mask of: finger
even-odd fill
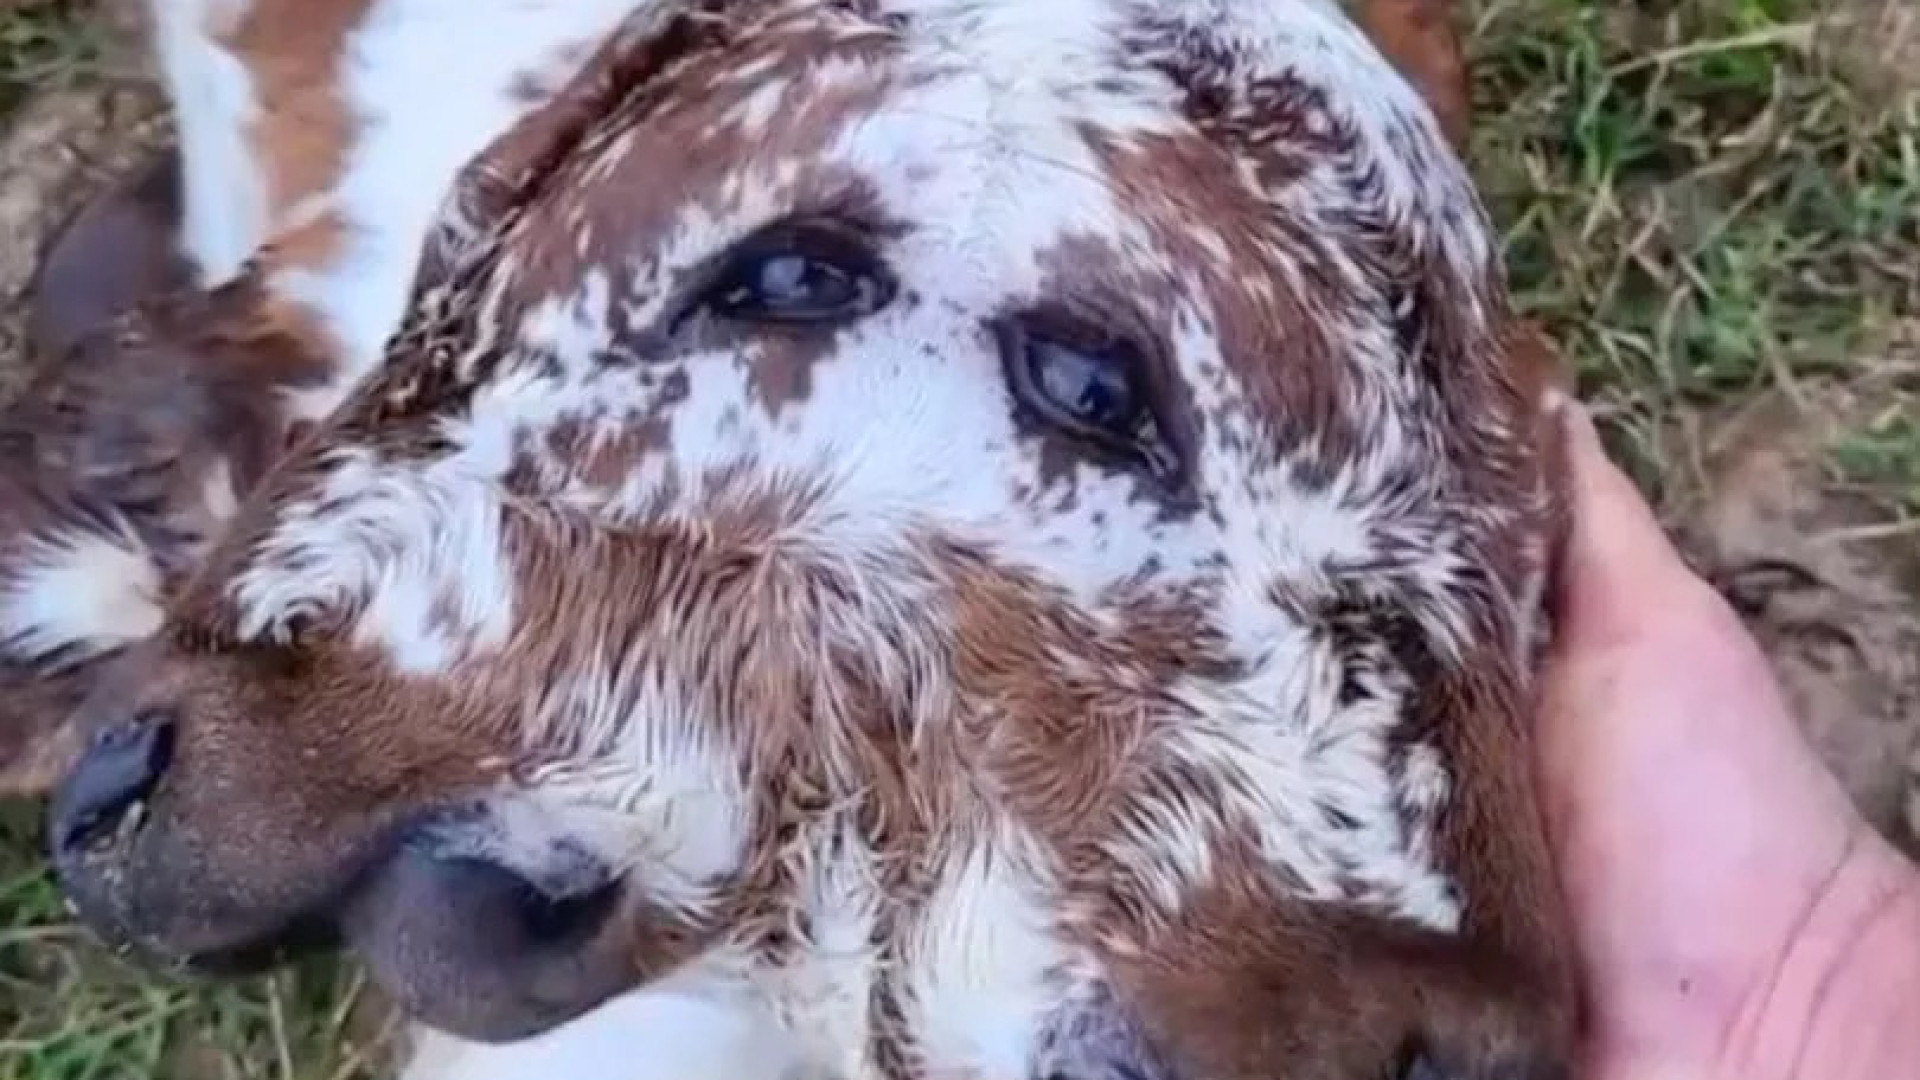
[[[1572,523],[1562,556],[1556,603],[1563,638],[1587,641],[1632,636],[1640,622],[1679,596],[1691,594],[1701,583],[1676,550],[1635,484],[1609,459],[1589,415],[1569,397],[1558,408],[1565,431]]]

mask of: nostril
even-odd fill
[[[55,838],[62,848],[69,851],[91,846],[116,829],[151,793],[171,763],[175,735],[173,719],[164,713],[148,712],[131,721],[101,730],[88,746],[55,799],[52,814]]]
[[[1443,1080],[1443,1076],[1431,1059],[1421,1053],[1408,1059],[1399,1073],[1400,1080]]]

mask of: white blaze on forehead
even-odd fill
[[[75,662],[141,639],[156,631],[161,623],[159,571],[150,551],[129,530],[68,526],[33,539],[0,581],[0,649],[16,660],[37,661],[71,649]]]
[[[606,280],[590,268],[568,292],[539,300],[519,331],[526,346],[553,354],[563,374],[554,385],[489,398],[497,413],[475,418],[475,428],[508,425],[524,436],[565,420],[597,429],[648,414],[666,382],[661,364],[621,374],[597,362],[611,342],[609,299],[634,324],[645,326],[685,299],[672,284],[758,227],[790,212],[798,173],[855,176],[877,196],[883,213],[911,223],[906,235],[886,245],[885,258],[905,293],[918,294],[843,332],[808,370],[805,398],[771,413],[755,392],[758,345],[678,358],[669,368],[684,396],[658,412],[668,436],[657,457],[639,460],[617,490],[599,493],[599,509],[617,519],[640,510],[660,514],[663,491],[678,493],[666,514],[699,517],[709,494],[699,480],[747,466],[764,478],[799,478],[826,493],[808,520],[792,523],[793,535],[835,551],[891,546],[929,526],[1056,575],[1084,601],[1154,559],[1190,568],[1208,552],[1185,549],[1135,479],[1085,461],[1060,478],[1043,475],[1037,444],[1015,433],[990,318],[1046,298],[1047,258],[1068,236],[1110,237],[1116,246],[1150,253],[1144,226],[1119,205],[1076,125],[1088,110],[1032,89],[1011,91],[992,73],[964,70],[915,88],[895,89],[873,113],[855,117],[805,161],[743,162],[712,205],[685,206],[661,235],[635,236],[626,296],[607,297]],[[1138,98],[1110,94],[1103,124],[1171,123],[1169,110],[1140,108]],[[789,94],[813,94],[825,82],[874,74],[831,68],[787,83]],[[565,472],[566,461],[546,461],[547,473]]]

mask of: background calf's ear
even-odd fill
[[[55,231],[43,252],[31,286],[27,324],[32,364],[39,366],[43,377],[57,378],[59,369],[89,336],[102,331],[126,310],[157,293],[177,288],[190,280],[190,265],[177,250],[180,209],[178,155],[169,150],[116,186],[89,201]],[[56,670],[40,660],[0,649],[0,798],[38,797],[47,794],[79,751],[79,736],[69,719],[100,661],[86,660]],[[0,531],[23,537],[34,530],[55,531],[54,524],[36,519],[48,504],[27,494],[58,468],[51,462],[30,459],[0,462],[21,483],[0,480],[0,498],[13,503],[15,514],[0,513]],[[27,572],[24,567],[0,568],[0,575]],[[54,486],[75,484],[71,477],[58,477]]]
[[[181,203],[178,153],[170,149],[140,171],[82,206],[55,234],[43,255],[32,288],[29,335],[43,363],[54,363],[84,337],[139,302],[193,283],[191,264],[178,250]]]

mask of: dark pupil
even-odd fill
[[[850,302],[855,287],[851,278],[830,264],[798,254],[785,254],[767,257],[759,263],[749,290],[756,294],[746,301],[775,309],[835,307]]]
[[[1136,424],[1139,402],[1127,371],[1082,352],[1046,343],[1034,343],[1036,384],[1042,393],[1077,421],[1121,434],[1131,434]]]

